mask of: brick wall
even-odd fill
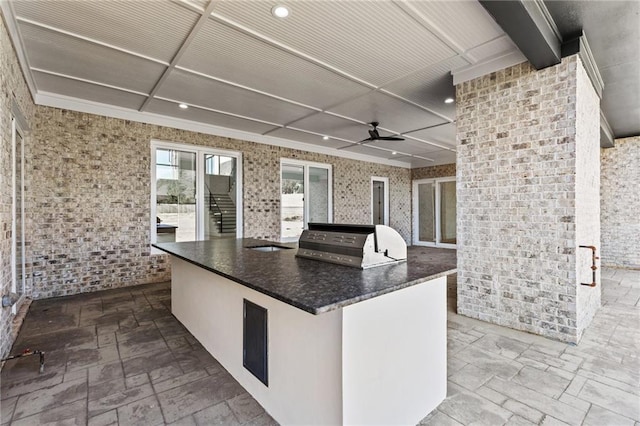
[[[575,163],[576,167],[575,192],[576,276],[578,283],[592,283],[592,250],[578,247],[594,245],[599,252],[601,247],[600,233],[600,101],[584,68],[579,61],[576,71]],[[601,304],[600,268],[596,272],[597,287],[589,287],[578,284],[577,289],[576,311],[577,319],[577,341],[581,337],[583,332],[590,323]]]
[[[425,179],[437,178],[444,177],[452,177],[456,176],[456,164],[443,164],[445,165],[431,166],[429,167],[415,168],[411,170],[411,174],[412,180]]]
[[[390,183],[390,224],[410,242],[410,170],[191,132],[47,107],[38,107],[36,133],[39,148],[32,153],[28,172],[32,175],[30,202],[33,207],[28,214],[30,220],[28,257],[32,265],[34,298],[43,298],[165,280],[171,275],[166,255],[150,255],[149,244],[150,168],[150,143],[152,139],[212,147],[243,152],[244,204],[244,236],[278,240],[280,236],[280,158],[288,158],[333,164],[334,221],[346,223],[370,223],[371,176],[387,176]]]
[[[640,221],[638,212],[640,212],[640,189],[637,185],[640,181],[640,136],[616,139],[614,148],[609,148],[601,150],[601,218],[602,244],[601,261],[603,265],[626,268],[640,269]]]
[[[576,191],[582,191],[588,174],[576,171],[576,150],[591,141],[576,141],[576,101],[583,96],[584,84],[578,84],[577,69],[582,67],[577,57],[564,58],[561,64],[537,71],[526,62],[461,84],[456,87],[458,142],[457,167],[458,235],[458,312],[471,317],[569,342],[575,342],[579,339],[577,305],[576,224],[589,212],[576,210]],[[581,111],[578,119],[599,122],[599,115],[589,117]],[[597,160],[590,159],[587,149],[584,153],[584,164],[590,163],[597,168]]]
[[[13,195],[12,172],[12,129],[11,125],[12,111],[12,103],[16,103],[30,126],[33,119],[35,108],[19,66],[3,20],[0,18],[0,295],[4,295],[10,292],[12,281],[11,257],[12,253],[12,199]],[[11,336],[13,316],[10,308],[0,308],[0,357],[6,356],[12,344]],[[30,153],[29,146],[25,142],[26,156]],[[30,182],[26,181],[27,187]]]

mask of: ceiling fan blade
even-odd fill
[[[358,142],[359,143],[370,141],[373,141],[377,139],[371,137],[366,139],[365,139]]]
[[[402,141],[406,139],[398,137],[391,136],[387,137],[385,136],[377,138],[380,140],[397,141]]]

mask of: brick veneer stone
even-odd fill
[[[412,180],[425,179],[437,178],[444,177],[456,177],[456,163],[453,164],[447,164],[427,167],[417,168],[412,169],[411,172]]]
[[[616,139],[614,148],[601,149],[601,163],[602,255],[602,265],[626,268],[640,269],[640,221],[638,212],[640,212],[640,136]]]
[[[288,158],[333,164],[333,189],[334,221],[345,223],[370,223],[371,176],[388,176],[390,183],[390,224],[410,242],[410,169],[400,168],[185,131],[152,125],[46,107],[38,107],[36,133],[39,148],[32,153],[29,172],[32,176],[31,189],[28,195],[33,208],[28,214],[31,223],[27,256],[33,265],[33,294],[36,299],[165,280],[171,275],[166,255],[150,255],[149,242],[150,162],[150,143],[152,139],[239,151],[243,152],[244,220],[244,235],[248,237],[280,239],[280,158]]]
[[[599,122],[599,115],[593,105],[592,87],[581,82],[582,65],[576,55],[565,59],[559,64],[536,72],[527,62],[457,85],[457,162],[458,312],[471,317],[569,342],[577,342],[589,316],[579,323],[577,310],[584,304],[595,304],[594,300],[578,301],[577,257],[588,256],[587,250],[577,255],[576,246],[583,243],[580,226],[584,227],[584,242],[594,241],[585,235],[594,229],[593,221],[586,218],[589,214],[599,215],[597,202],[591,203],[594,194],[583,192],[586,185],[597,184],[598,159],[593,157],[598,145],[591,127],[582,128],[584,121]],[[576,102],[587,102],[585,107],[577,107]]]
[[[3,20],[0,17],[0,296],[9,293],[11,289],[12,279],[11,257],[12,251],[12,196],[13,192],[12,175],[12,102],[16,102],[29,125],[32,123],[35,112],[35,107],[22,74]],[[13,316],[10,308],[0,308],[0,357],[6,356],[11,347],[12,324]],[[27,142],[25,142],[25,158],[29,156],[30,150]],[[29,186],[28,175],[25,179],[25,186]],[[27,285],[31,284],[27,280]]]

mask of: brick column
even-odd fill
[[[599,170],[599,99],[578,57],[574,55],[565,59],[558,65],[537,71],[527,62],[457,85],[457,115],[458,313],[471,317],[569,342],[577,342],[600,304],[600,287],[590,288],[581,286],[580,282],[591,282],[590,251],[578,245],[594,245],[600,249]]]

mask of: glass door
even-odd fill
[[[441,179],[427,179],[414,181],[413,186],[413,244],[451,248],[456,248],[456,185],[455,178],[443,178]]]
[[[204,239],[236,237],[237,222],[236,167],[236,158],[216,154],[204,153],[204,160]]]
[[[240,153],[167,142],[152,141],[151,147],[152,151],[151,226],[151,242],[177,242],[203,240],[218,238],[236,238],[242,236],[242,162]]]
[[[196,240],[196,227],[197,223],[196,212],[196,153],[170,149],[158,148],[156,152],[156,206],[157,228],[157,242],[169,242],[192,241]]]
[[[310,222],[327,223],[332,221],[331,166],[294,160],[282,160],[281,165],[281,241],[294,241],[298,239],[302,232]]]
[[[281,237],[283,240],[288,239],[294,239],[299,237],[304,227],[304,166],[288,164],[282,164],[281,177]]]
[[[371,201],[372,223],[373,224],[389,225],[389,197],[388,178],[384,177],[371,177]]]

